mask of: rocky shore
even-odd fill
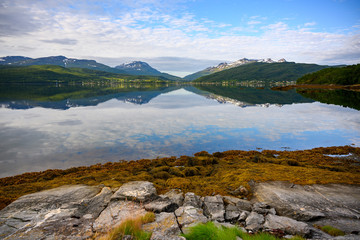
[[[237,226],[248,232],[265,231],[281,231],[288,237],[292,235],[299,235],[309,239],[359,239],[360,219],[360,186],[356,185],[329,184],[325,185],[296,185],[286,182],[278,182],[250,183],[254,196],[251,201],[235,197],[218,195],[201,197],[191,192],[184,194],[178,189],[174,189],[162,195],[158,195],[155,187],[151,182],[143,181],[135,181],[123,184],[120,188],[114,189],[104,186],[69,185],[23,196],[0,211],[0,239],[95,239],[128,218],[144,215],[148,211],[152,211],[157,215],[155,221],[144,225],[142,229],[153,233],[151,239],[164,240],[185,239],[178,234],[187,231],[188,228],[197,224],[212,221],[225,226]],[[327,224],[339,228],[347,234],[341,237],[333,237],[314,227],[314,224],[322,225]]]

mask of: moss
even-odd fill
[[[346,234],[341,230],[336,228],[328,225],[324,225],[326,226],[318,226],[318,228],[332,236],[343,236]]]

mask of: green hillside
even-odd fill
[[[201,77],[195,80],[195,82],[217,82],[232,81],[236,82],[247,81],[253,81],[253,80],[269,82],[272,81],[295,81],[300,77],[308,73],[314,72],[329,67],[313,64],[303,64],[291,62],[287,62],[283,63],[257,63],[245,64],[238,67],[233,68]]]
[[[51,65],[34,65],[30,66],[13,67],[5,66],[0,66],[0,83],[47,83],[58,82],[62,83],[75,82],[100,82],[104,81],[109,82],[137,82],[141,81],[148,82],[163,82],[167,81],[164,78],[152,76],[136,76],[106,72],[82,68],[67,68],[59,66]]]
[[[314,73],[308,74],[298,79],[297,82],[299,84],[328,84],[345,85],[349,85],[360,84],[360,64],[349,66],[338,68],[340,67],[337,67],[329,68],[318,71]]]

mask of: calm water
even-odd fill
[[[190,155],[203,150],[213,152],[236,149],[247,150],[260,148],[265,149],[291,150],[330,146],[351,145],[360,146],[360,111],[352,108],[318,102],[310,98],[308,93],[300,95],[294,91],[280,92],[247,88],[243,89],[219,87],[211,89],[189,87],[165,87],[158,86],[150,88],[132,88],[124,90],[109,89],[95,92],[85,88],[75,93],[65,88],[59,92],[54,91],[52,95],[36,94],[42,91],[26,87],[16,94],[10,88],[0,90],[0,138],[0,177],[53,168],[66,168],[113,161],[170,156]],[[47,93],[51,90],[42,90]]]

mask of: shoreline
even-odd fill
[[[293,85],[283,86],[272,87],[271,90],[280,91],[286,91],[291,90],[295,88],[298,89],[321,89],[334,90],[339,89],[355,91],[360,91],[360,84],[352,85],[343,85],[325,84],[297,84]]]
[[[111,162],[89,166],[75,167],[63,170],[54,169],[38,172],[25,173],[0,179],[0,210],[21,196],[32,193],[65,185],[78,184],[84,184],[94,186],[102,184],[114,188],[118,188],[124,183],[137,180],[154,182],[159,192],[163,193],[170,189],[177,188],[186,193],[190,191],[202,196],[216,194],[220,194],[237,196],[235,190],[241,186],[248,190],[246,194],[242,193],[242,197],[250,199],[252,195],[249,184],[250,181],[260,182],[275,181],[288,181],[295,184],[306,185],[335,183],[360,185],[360,148],[348,146],[337,147],[315,148],[310,150],[282,151],[271,150],[251,151],[234,150],[210,154],[204,151],[190,156],[172,157],[152,159],[144,159],[133,161],[127,161]]]

